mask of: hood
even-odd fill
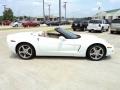
[[[30,37],[31,36],[33,32],[21,32],[19,33],[11,34],[7,36],[7,38],[8,40],[13,39],[15,40],[19,38],[25,38],[23,39]]]

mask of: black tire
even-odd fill
[[[76,31],[76,29],[73,29],[73,31]]]
[[[34,47],[30,44],[26,43],[22,43],[18,45],[16,49],[16,52],[19,57],[24,60],[28,60],[33,58],[35,55],[35,51]]]
[[[104,29],[104,27],[102,27],[100,33],[102,33]]]
[[[90,32],[91,32],[91,30],[87,30]]]
[[[106,31],[109,31],[109,26],[107,30],[106,28]]]
[[[90,46],[88,49],[86,54],[87,58],[93,61],[99,61],[103,59],[106,55],[106,50],[104,46],[99,44],[95,44],[95,45]],[[94,51],[95,50],[97,51]]]
[[[113,32],[115,31],[110,31],[111,34],[115,33]]]
[[[18,24],[16,24],[15,27],[18,27]]]

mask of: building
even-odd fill
[[[120,18],[120,9],[114,9],[112,10],[106,11],[102,11],[96,14],[93,18],[98,19],[98,18],[101,19],[107,19],[112,20],[113,19]]]

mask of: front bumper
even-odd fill
[[[110,55],[114,54],[114,47],[112,45],[107,47],[106,46],[107,50],[106,56],[110,56]]]
[[[120,32],[120,29],[111,29],[111,31],[116,31]]]

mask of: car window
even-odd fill
[[[102,22],[102,20],[90,20],[89,24],[90,23],[92,23],[101,24]]]
[[[76,19],[76,21],[75,19],[73,23],[79,23],[83,21],[83,19]]]
[[[113,22],[111,23],[120,23],[120,19],[115,19],[111,21]]]

